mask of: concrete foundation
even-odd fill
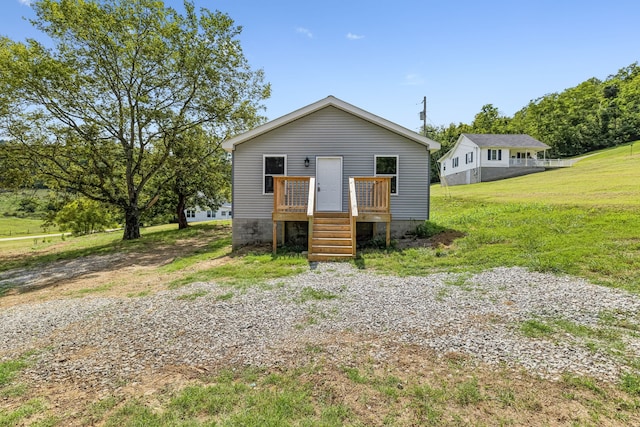
[[[232,221],[232,245],[234,249],[251,244],[255,244],[272,243],[272,219],[248,219],[234,218]],[[287,245],[293,247],[307,247],[308,226],[308,222],[297,222],[289,221],[285,223],[285,240]],[[391,238],[395,239],[399,238],[408,232],[412,232],[424,221],[418,220],[395,220],[391,222]],[[356,232],[358,240],[365,239],[373,237],[373,223],[366,223],[362,222],[357,224]],[[385,237],[386,229],[386,223],[376,223],[376,235]],[[278,223],[278,239],[282,234],[282,223]]]
[[[485,167],[480,170],[478,168],[469,170],[446,176],[445,180],[441,181],[441,185],[446,185],[450,186],[470,184],[493,181],[525,175],[544,171],[546,168],[538,167]]]

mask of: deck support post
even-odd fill
[[[285,239],[286,225],[286,221],[282,221],[281,224],[281,241],[283,246],[284,246],[286,242]]]
[[[386,247],[388,248],[390,244],[390,227],[391,223],[390,221],[386,223]]]
[[[274,255],[277,251],[277,221],[275,220],[273,220],[273,246],[272,250]]]

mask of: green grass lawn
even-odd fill
[[[48,190],[25,190],[16,192],[0,192],[0,238],[17,237],[32,235],[38,235],[57,232],[57,227],[52,227],[45,231],[41,226],[43,224],[42,217],[44,213],[44,207],[46,198],[48,194]],[[20,209],[20,202],[26,199],[31,199],[35,201],[35,212],[26,212]]]
[[[444,188],[437,184],[432,187],[432,222],[447,229],[464,233],[451,246],[426,249],[363,253],[361,264],[384,272],[405,275],[425,274],[436,271],[477,271],[500,266],[521,266],[538,271],[571,274],[588,278],[594,282],[627,289],[636,292],[640,291],[640,143],[635,143],[632,157],[630,145],[603,151],[580,161],[573,167],[494,182]]]
[[[273,370],[241,368],[194,376],[187,386],[161,388],[150,396],[129,397],[117,392],[83,404],[69,413],[60,411],[21,380],[20,373],[30,362],[29,356],[0,362],[0,397],[22,402],[0,407],[0,425],[66,425],[68,416],[81,425],[194,425],[441,425],[547,425],[557,423],[572,425],[636,425],[640,417],[640,377],[636,371],[623,373],[617,385],[566,374],[556,383],[521,372],[468,365],[460,355],[450,354],[438,359],[400,347],[410,357],[398,358],[408,365],[381,362],[356,353],[346,366],[331,363],[333,349],[314,342],[306,347],[309,362]],[[430,248],[361,252],[356,265],[389,274],[420,275],[441,271],[472,272],[502,266],[521,266],[538,271],[576,275],[607,285],[640,292],[640,142],[631,150],[630,145],[607,150],[580,161],[574,167],[496,182],[448,188],[432,186],[432,229],[454,230],[459,237],[449,244]],[[206,243],[155,269],[155,274],[183,273],[168,288],[206,279],[242,289],[270,279],[298,273],[309,267],[300,254],[231,253],[228,223],[200,223],[180,232],[175,224],[142,229],[143,238],[123,243],[121,231],[65,239],[55,238],[0,243],[0,270],[86,255],[125,252],[143,255],[192,238]],[[613,317],[589,328],[559,319],[530,320],[521,324],[520,333],[537,338],[569,333],[591,339],[599,352],[618,346],[619,336],[608,334],[607,323],[620,321]],[[309,291],[302,290],[304,300],[331,299],[333,295]],[[229,256],[226,262],[197,270],[198,263]],[[205,291],[196,291],[180,297],[189,301],[203,296]],[[4,261],[1,254],[7,250],[24,252]],[[220,296],[220,301],[233,298],[232,292]]]
[[[58,233],[57,228],[53,227],[45,231],[41,226],[44,222],[42,220],[33,218],[22,218],[9,216],[7,217],[0,217],[0,238],[4,238],[21,237],[33,235],[42,235],[50,233]]]

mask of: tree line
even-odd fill
[[[439,171],[438,159],[453,146],[461,133],[527,134],[545,143],[551,147],[547,154],[551,157],[570,157],[640,139],[640,66],[635,62],[603,80],[591,78],[575,86],[558,93],[551,93],[531,101],[511,117],[502,115],[498,109],[491,104],[484,105],[471,124],[458,123],[447,126],[427,126],[423,133],[430,138],[442,143],[442,149],[432,156],[432,176],[434,181],[438,181]]]
[[[227,14],[202,8],[198,12],[191,1],[184,1],[184,14],[155,0],[42,0],[31,3],[37,17],[30,23],[44,35],[45,43],[32,39],[20,43],[0,36],[0,140],[0,188],[30,187],[39,182],[63,196],[60,209],[79,197],[92,201],[74,204],[84,207],[100,204],[116,211],[124,225],[124,240],[139,238],[142,218],[173,210],[182,228],[186,226],[185,207],[196,204],[214,209],[229,197],[230,161],[220,145],[224,139],[255,126],[265,120],[259,113],[270,91],[261,70],[252,70],[244,56],[238,38],[241,31]]]

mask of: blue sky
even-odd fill
[[[413,130],[420,128],[419,113],[423,96],[427,97],[428,124],[436,125],[462,122],[470,123],[483,105],[491,103],[504,114],[511,115],[533,99],[574,86],[591,77],[603,78],[640,59],[640,39],[637,32],[640,4],[638,0],[487,0],[483,1],[429,0],[366,1],[354,0],[195,0],[196,6],[220,10],[229,14],[243,29],[241,40],[245,55],[253,68],[262,68],[272,87],[272,97],[265,102],[267,118],[274,119],[325,97],[331,95]],[[3,0],[0,22],[0,34],[16,40],[39,36],[23,18],[33,16],[27,0]],[[180,8],[183,1],[170,0],[164,3]]]

